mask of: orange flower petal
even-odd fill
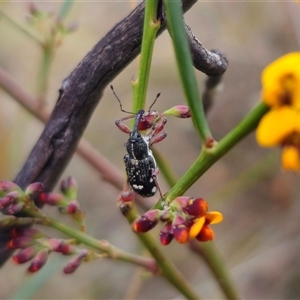
[[[191,227],[189,231],[189,238],[192,239],[196,237],[198,235],[202,228],[205,222],[205,217],[203,216],[197,220]]]
[[[202,229],[198,235],[197,235],[196,239],[201,242],[203,242],[210,241],[214,239],[214,234],[213,230],[209,227],[210,226],[204,225]]]
[[[223,215],[219,212],[215,211],[211,211],[211,212],[206,213],[205,218],[206,218],[206,222],[209,224],[215,224],[220,223],[223,219]]]
[[[289,170],[300,171],[300,160],[299,153],[298,149],[292,146],[286,146],[288,147],[284,147],[282,154],[282,166],[284,169]]]
[[[258,126],[256,133],[256,137],[257,141],[260,146],[269,147],[275,146],[281,143],[285,137],[294,131],[297,123],[300,123],[296,120],[300,117],[300,113],[296,110],[288,106],[284,106],[276,109],[274,109],[267,113],[261,120]]]

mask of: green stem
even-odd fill
[[[59,18],[61,19],[65,19],[71,8],[74,2],[74,0],[67,0],[63,1],[63,2],[60,7],[59,14]]]
[[[213,242],[202,243],[196,242],[191,242],[190,245],[192,250],[198,254],[204,259],[220,286],[227,298],[231,300],[236,299],[240,299],[240,298],[230,275],[227,269],[223,260],[218,252],[216,247]]]
[[[173,43],[180,76],[184,91],[192,116],[195,127],[204,144],[213,137],[212,136],[206,119],[202,101],[198,88],[198,85],[192,61],[190,49],[183,19],[183,14],[181,6],[181,1],[168,0],[164,0],[167,14],[168,26],[172,39]]]
[[[237,126],[216,144],[213,148],[209,149],[203,149],[198,158],[190,168],[176,184],[168,193],[165,200],[168,205],[175,198],[184,194],[206,171],[217,161],[224,155],[234,146],[251,132],[255,129],[258,123],[261,118],[269,109],[264,103],[260,103],[240,122],[241,123]]]
[[[157,10],[158,0],[152,0],[150,1],[146,1],[145,13],[144,22],[142,43],[140,61],[139,69],[137,79],[131,83],[134,91],[133,108],[133,112],[137,112],[139,110],[144,108],[146,100],[147,90],[149,79],[154,44],[157,32],[160,27],[160,22],[157,18]]]
[[[165,158],[160,152],[153,148],[152,147],[152,151],[154,155],[156,161],[159,168],[159,171],[162,175],[166,181],[170,188],[174,186],[178,180],[177,175],[176,177],[175,172],[172,168],[172,167]]]
[[[50,37],[51,41],[47,41],[42,47],[42,59],[39,70],[38,75],[37,83],[38,87],[37,96],[40,101],[41,105],[45,101],[48,87],[48,84],[51,67],[52,62],[54,54],[54,37]]]

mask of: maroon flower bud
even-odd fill
[[[49,252],[48,253],[48,249],[44,249],[39,251],[32,261],[28,269],[29,272],[35,272],[39,270],[46,264]]]
[[[174,236],[174,237],[178,243],[183,243],[187,242],[189,235],[189,229],[186,224],[186,220],[181,216],[180,215],[176,215],[172,223],[172,232]]]
[[[37,251],[35,247],[28,247],[24,249],[19,251],[12,257],[13,261],[19,264],[21,264],[27,262],[33,258],[36,255]]]
[[[7,181],[0,181],[0,191],[7,193],[13,191],[22,191],[18,185],[13,182]]]
[[[22,237],[15,238],[10,240],[9,245],[10,248],[15,249],[24,249],[35,244],[35,240],[31,237],[26,236],[22,236]]]
[[[24,205],[24,203],[22,202],[17,202],[19,203],[14,203],[7,206],[2,209],[1,212],[6,215],[14,215],[21,211]]]
[[[161,244],[165,246],[169,244],[170,244],[174,237],[172,230],[172,222],[169,222],[164,225],[165,226],[161,229],[160,234],[160,240]]]
[[[36,182],[34,183],[33,183],[27,186],[26,191],[25,189],[25,194],[33,198],[36,198],[39,194],[43,192],[44,188],[44,185],[40,182]]]
[[[43,204],[51,205],[52,206],[56,206],[61,205],[66,202],[65,201],[64,196],[60,195],[62,194],[54,193],[44,193],[46,192],[42,193],[38,196],[37,201]]]
[[[14,238],[26,236],[31,237],[35,239],[43,237],[46,237],[46,235],[38,230],[34,228],[30,227],[15,227],[10,230],[11,237]]]
[[[146,232],[150,230],[156,226],[159,220],[161,213],[161,211],[157,209],[153,210],[151,210],[147,212],[135,220],[133,224],[132,223],[132,227],[135,232],[142,233]]]
[[[80,207],[78,201],[74,200],[70,202],[67,206],[67,212],[70,214],[74,214],[78,212],[79,210],[80,212]]]
[[[0,198],[0,210],[1,210],[6,207],[9,206],[14,203],[15,199],[15,197],[10,194],[15,193],[17,194],[19,192],[12,192],[10,193],[9,194],[2,198]]]
[[[65,266],[63,270],[65,274],[70,274],[74,272],[80,265],[85,257],[88,255],[88,251],[85,249],[83,249],[79,255],[74,258]]]
[[[191,116],[190,111],[188,106],[182,105],[177,105],[167,110],[162,114],[167,115],[169,115],[174,116],[180,118],[190,118]]]
[[[66,205],[59,206],[58,208],[60,212],[60,213],[65,214],[72,214],[70,215],[78,213],[80,211],[80,207],[78,201],[76,200],[74,200],[70,202]]]
[[[48,242],[49,248],[53,251],[61,253],[64,255],[70,255],[75,253],[76,252],[76,248],[72,246],[64,240],[62,239],[51,238],[53,239],[49,239]]]
[[[189,215],[196,217],[199,217],[204,216],[208,209],[208,205],[207,203],[204,199],[200,198],[197,198],[195,199],[191,198],[187,206],[182,208],[183,211]]]
[[[151,128],[155,122],[155,120],[157,117],[157,112],[154,111],[148,114],[143,116],[138,125],[138,130],[142,131]]]
[[[77,197],[78,186],[76,181],[73,177],[69,177],[67,180],[63,180],[61,184],[61,191],[70,199],[76,199]]]
[[[196,237],[197,240],[202,242],[209,241],[214,239],[214,233],[212,229],[208,226],[207,225],[203,225],[202,229],[201,230],[197,236]]]
[[[65,242],[63,242],[59,245],[59,249],[58,247],[57,252],[62,253],[64,255],[70,255],[75,253],[76,252],[76,248],[69,244]]]

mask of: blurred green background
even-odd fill
[[[215,242],[230,271],[242,297],[246,299],[296,299],[300,297],[300,197],[299,174],[282,172],[280,168],[280,151],[276,149],[260,149],[256,143],[253,133],[210,169],[189,191],[188,195],[203,197],[209,202],[210,210],[217,210],[223,213],[225,221],[213,227],[216,236]],[[260,99],[260,75],[263,68],[277,57],[293,51],[299,51],[300,39],[300,5],[295,2],[234,2],[200,1],[184,16],[195,35],[207,49],[219,49],[225,53],[229,61],[229,67],[224,76],[224,87],[207,116],[215,138],[219,139],[234,127]],[[63,275],[62,269],[69,259],[53,253],[44,269],[36,274],[26,274],[27,265],[16,265],[10,260],[0,271],[0,298],[71,299],[128,299],[134,295],[139,299],[159,299],[182,298],[163,278],[143,276],[139,287],[138,279],[142,272],[135,266],[117,261],[106,259],[85,263],[72,275]],[[74,2],[66,22],[78,22],[78,29],[64,39],[63,46],[59,48],[51,69],[47,104],[52,108],[55,104],[61,84],[91,48],[118,22],[128,15],[138,2],[100,2]],[[89,233],[100,239],[104,239],[121,248],[139,254],[143,253],[142,247],[117,208],[116,204],[119,191],[102,180],[101,176],[81,158],[75,155],[62,177],[73,175],[79,183],[79,201],[86,214]],[[0,88],[0,178],[9,180],[14,178],[22,166],[43,129],[43,125],[27,112]],[[0,16],[0,67],[10,74],[16,81],[32,95],[36,95],[38,71],[41,59],[41,50],[34,42],[4,18]],[[113,121],[124,116],[109,87],[105,93],[84,135],[86,139],[122,171],[123,165],[125,134],[118,130]],[[163,111],[174,105],[185,103],[177,72],[172,46],[168,33],[164,32],[156,41],[148,93],[148,104],[154,99],[159,90],[163,93],[155,106],[156,110]],[[178,176],[182,175],[197,157],[201,146],[190,120],[169,118],[166,127],[169,136],[155,147],[167,158]],[[189,251],[187,247],[174,243],[162,249],[174,262],[187,279],[205,299],[221,299],[223,295],[203,261]],[[137,74],[138,60],[134,60],[112,83],[125,108],[130,110],[132,94],[131,81]],[[27,23],[29,2],[0,2],[0,9],[18,24],[32,30]],[[59,10],[60,2],[37,2],[38,7],[55,13]],[[201,90],[206,76],[197,71],[199,85]],[[54,208],[46,208],[48,212],[60,217]],[[163,192],[167,191],[167,186],[160,177]],[[158,229],[152,232],[158,238]],[[133,287],[137,287],[137,291],[131,294]],[[156,197],[144,201],[155,201]],[[55,236],[60,234],[48,231]]]

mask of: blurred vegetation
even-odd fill
[[[278,151],[258,148],[253,134],[236,147],[206,173],[189,191],[189,195],[201,196],[209,202],[210,209],[221,211],[224,216],[224,222],[214,228],[216,236],[215,243],[228,267],[243,298],[298,298],[300,293],[296,283],[300,275],[300,263],[298,257],[300,244],[299,195],[298,174],[281,172]],[[260,99],[260,74],[264,66],[279,56],[298,49],[300,44],[299,4],[286,2],[247,3],[225,2],[220,3],[198,2],[185,17],[196,37],[209,49],[217,48],[223,51],[229,60],[229,67],[224,77],[224,89],[218,96],[208,116],[210,126],[215,138],[219,139],[235,126]],[[125,2],[75,2],[66,16],[66,22],[72,25],[75,20],[79,27],[66,37],[57,52],[49,72],[46,94],[41,96],[39,78],[43,57],[39,45],[26,33],[20,27],[32,34],[37,34],[28,22],[29,12],[29,3],[4,2],[0,4],[0,9],[10,20],[0,15],[0,66],[33,96],[42,98],[50,108],[54,106],[61,83],[89,50],[113,26],[131,11],[135,3]],[[137,286],[136,298],[168,299],[176,296],[176,291],[157,277],[143,276],[141,281],[136,279],[140,271],[135,266],[109,260],[101,260],[84,264],[71,276],[62,275],[63,258],[58,255],[52,255],[49,265],[38,274],[26,275],[26,266],[15,265],[11,260],[1,269],[0,276],[1,287],[0,298],[39,298],[116,299],[125,298]],[[116,203],[119,192],[103,181],[97,173],[79,157],[75,155],[63,177],[71,175],[78,180],[81,205],[87,216],[87,225],[91,234],[100,239],[105,239],[125,250],[141,254],[141,246],[117,208]],[[10,180],[16,175],[42,131],[43,125],[17,104],[13,99],[0,89],[0,156],[0,178]],[[111,92],[108,88],[85,133],[85,138],[121,170],[123,169],[124,143],[127,137],[116,128],[114,121],[124,116]],[[159,112],[184,101],[170,38],[166,32],[155,42],[148,97],[150,104],[159,90],[162,94],[155,107]],[[170,118],[166,126],[168,138],[156,146],[168,159],[176,173],[181,176],[196,158],[199,152],[198,137],[193,128],[191,121]],[[184,276],[205,298],[223,298],[206,266],[184,246],[173,243],[166,248],[161,247],[175,263]],[[114,87],[126,108],[130,109],[132,96],[131,79],[137,75],[137,59],[113,82]],[[38,7],[51,14],[59,12],[61,3],[38,3]],[[201,86],[206,78],[203,74],[197,73],[198,82]],[[161,178],[162,189],[167,191],[167,186]],[[145,199],[151,205],[156,199]],[[56,210],[47,208],[52,214]]]

